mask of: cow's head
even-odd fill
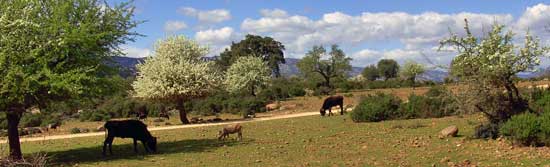
[[[325,116],[326,110],[322,108],[321,107],[320,112],[321,116]]]
[[[157,150],[157,139],[158,138],[154,137],[152,139],[147,142],[147,146],[154,152],[158,151]]]

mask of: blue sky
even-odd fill
[[[514,1],[510,0],[458,1],[437,0],[399,1],[336,1],[290,0],[286,1],[264,0],[256,1],[234,0],[203,1],[195,0],[135,0],[136,12],[136,19],[147,21],[134,30],[147,36],[138,38],[136,42],[124,46],[129,57],[140,57],[153,55],[153,46],[156,41],[169,35],[182,34],[210,47],[210,55],[216,55],[233,41],[239,41],[247,34],[270,36],[286,45],[285,57],[300,58],[314,45],[323,45],[338,44],[345,50],[346,54],[354,59],[353,66],[365,66],[384,58],[393,58],[400,62],[412,60],[427,64],[426,57],[439,64],[447,64],[454,55],[450,52],[437,52],[434,48],[438,46],[438,41],[449,34],[449,30],[460,33],[464,18],[468,18],[475,33],[480,34],[496,22],[506,25],[520,36],[528,30],[533,34],[539,36],[543,42],[548,43],[550,36],[550,32],[544,30],[544,25],[550,24],[550,1]],[[116,3],[122,0],[111,0],[110,3]]]

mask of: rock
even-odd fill
[[[263,162],[261,160],[257,160],[254,162],[258,163]]]
[[[440,138],[449,137],[449,136],[454,137],[456,137],[458,133],[458,131],[459,131],[457,127],[453,125],[454,126],[450,126],[440,131]]]
[[[270,111],[274,110],[279,109],[280,105],[277,103],[270,103],[272,104],[268,104],[264,107],[266,107],[266,111]]]
[[[105,127],[102,125],[99,126],[95,129],[98,131],[105,131]]]

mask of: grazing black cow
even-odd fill
[[[331,108],[334,106],[339,106],[341,110],[341,115],[345,114],[344,113],[343,105],[343,101],[344,97],[342,96],[331,96],[325,99],[321,108],[320,111],[321,116],[324,116],[326,112],[327,108],[329,111],[329,116],[333,115],[331,111]]]
[[[106,138],[104,142],[103,151],[103,155],[105,155],[107,144],[109,147],[109,151],[112,156],[112,143],[115,137],[126,138],[133,138],[134,146],[134,150],[137,154],[137,140],[140,140],[142,142],[146,152],[150,152],[151,150],[156,153],[157,147],[157,138],[152,136],[148,130],[145,124],[138,120],[122,120],[118,121],[107,121],[104,126],[106,130]]]

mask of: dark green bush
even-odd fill
[[[71,134],[76,134],[81,133],[80,129],[78,128],[72,128],[70,131]]]
[[[102,110],[94,110],[96,111],[89,110],[85,110],[80,113],[79,119],[82,121],[106,121],[111,119],[111,115],[109,112]]]
[[[538,136],[539,142],[540,142],[546,146],[550,146],[550,112],[548,111],[546,111],[540,115],[539,118],[540,128],[540,132]]]
[[[355,122],[374,122],[398,118],[397,112],[400,105],[401,101],[398,97],[391,95],[387,94],[377,93],[379,94],[366,96],[361,98],[360,102],[354,109],[351,114],[351,119]]]
[[[504,123],[500,129],[500,132],[502,135],[507,137],[524,145],[535,145],[540,144],[538,137],[540,134],[540,121],[537,115],[532,113],[527,112],[525,113],[513,116],[507,121]]]
[[[405,119],[420,118],[438,118],[446,116],[455,115],[458,107],[455,108],[451,106],[456,105],[451,101],[449,101],[443,97],[440,97],[444,94],[438,95],[437,97],[423,96],[419,96],[412,93],[408,98],[408,102],[401,105],[399,114]]]
[[[37,127],[41,125],[42,123],[43,118],[42,114],[37,114],[25,113],[22,117],[20,121],[20,127]]]

